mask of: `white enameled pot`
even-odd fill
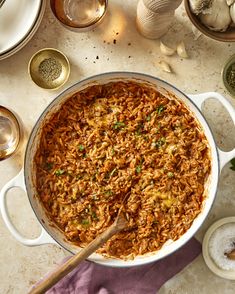
[[[176,88],[166,82],[154,77],[140,73],[122,72],[114,72],[112,73],[106,73],[91,77],[77,83],[63,92],[56,98],[51,103],[42,114],[35,125],[31,133],[27,146],[25,156],[24,169],[14,178],[3,187],[0,194],[0,207],[3,219],[6,225],[14,237],[23,244],[29,246],[33,246],[51,243],[59,245],[72,253],[76,253],[79,248],[65,240],[64,236],[50,221],[44,209],[36,195],[37,193],[35,189],[34,155],[38,145],[38,139],[41,133],[42,127],[45,121],[53,112],[57,110],[64,101],[74,93],[90,85],[97,84],[104,84],[108,82],[121,80],[136,81],[148,84],[167,96],[173,94],[188,107],[200,123],[209,143],[211,151],[211,174],[206,186],[206,197],[204,201],[201,213],[197,216],[189,230],[176,241],[167,242],[159,251],[145,255],[137,257],[133,260],[126,261],[117,259],[108,259],[98,254],[91,255],[89,259],[98,263],[109,266],[121,267],[141,265],[161,259],[174,252],[182,246],[193,236],[203,223],[207,216],[215,199],[220,172],[224,165],[235,156],[235,148],[229,152],[222,152],[216,145],[212,132],[200,110],[203,102],[209,98],[216,98],[222,103],[229,113],[235,125],[235,111],[232,105],[221,95],[213,92],[195,95],[186,95]],[[25,239],[15,228],[10,220],[6,204],[6,199],[7,191],[13,187],[20,187],[28,194],[28,198],[33,209],[41,225],[42,230],[40,236],[35,239]]]

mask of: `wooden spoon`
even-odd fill
[[[233,260],[235,260],[235,249],[234,249],[229,253],[224,254],[230,259]]]
[[[118,216],[113,224],[107,229],[93,240],[88,246],[83,249],[78,253],[71,258],[65,263],[57,270],[52,273],[47,279],[43,281],[32,289],[28,294],[40,294],[44,293],[70,272],[78,265],[88,257],[100,247],[109,239],[115,234],[119,232],[128,226],[128,223],[123,214],[119,211]]]

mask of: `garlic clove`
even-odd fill
[[[161,53],[162,53],[167,56],[170,56],[174,54],[175,53],[175,49],[171,48],[167,46],[163,43],[160,41],[160,49]]]
[[[172,71],[172,70],[169,64],[166,62],[162,60],[162,61],[159,62],[159,64],[162,70],[166,72],[171,73]]]
[[[230,8],[230,15],[234,25],[235,23],[235,3],[231,5]]]
[[[177,53],[180,57],[184,58],[188,58],[188,55],[186,50],[185,45],[183,41],[181,41],[177,46]]]

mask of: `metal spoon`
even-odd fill
[[[225,253],[225,254],[229,259],[234,260],[235,260],[235,249],[234,249],[229,253]]]
[[[0,0],[0,9],[2,7],[6,0]]]

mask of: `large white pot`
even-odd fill
[[[196,232],[200,227],[207,216],[215,199],[220,172],[224,165],[235,156],[235,149],[229,152],[223,152],[217,148],[212,132],[200,110],[203,102],[209,98],[215,98],[219,100],[229,112],[235,125],[235,111],[231,104],[223,97],[219,94],[214,92],[195,95],[186,95],[171,85],[157,78],[143,74],[138,73],[120,72],[102,74],[86,79],[72,86],[63,92],[55,99],[51,103],[42,114],[35,125],[32,131],[28,142],[25,156],[24,169],[13,179],[2,188],[0,195],[0,207],[3,219],[6,225],[15,238],[20,242],[28,246],[33,246],[50,243],[56,244],[64,248],[72,253],[76,253],[79,248],[65,240],[64,235],[58,229],[51,225],[43,207],[37,197],[34,183],[35,177],[33,158],[38,145],[38,139],[40,135],[42,126],[45,119],[58,109],[63,102],[74,93],[90,85],[97,84],[103,84],[111,81],[126,80],[133,80],[149,84],[168,97],[171,92],[188,107],[199,121],[203,129],[209,143],[211,150],[211,174],[207,186],[207,196],[203,204],[201,213],[197,216],[189,230],[176,241],[172,242],[168,242],[157,252],[138,257],[133,260],[126,261],[115,259],[107,259],[100,255],[96,254],[91,255],[89,259],[103,265],[120,267],[141,265],[158,260],[174,252],[186,243]],[[13,225],[9,217],[6,205],[6,195],[8,190],[16,186],[21,188],[27,192],[30,203],[42,227],[42,232],[38,238],[30,240],[22,237]]]

